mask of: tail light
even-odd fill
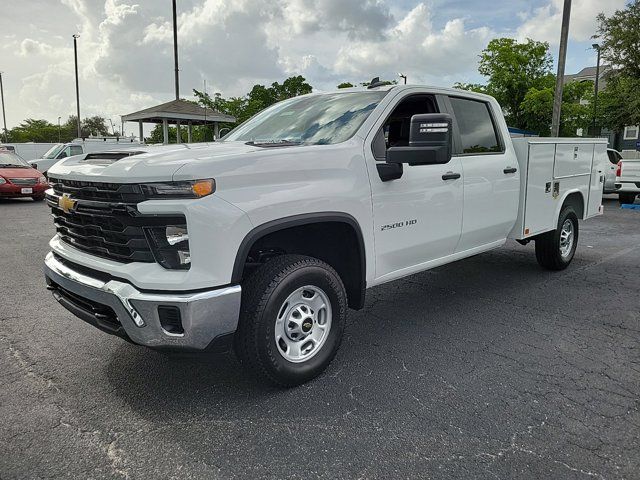
[[[617,164],[616,176],[621,178],[623,162],[621,161],[620,160]]]

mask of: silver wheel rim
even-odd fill
[[[574,228],[573,223],[570,219],[566,219],[562,226],[560,234],[560,252],[562,257],[565,258],[569,256],[572,250],[573,245],[574,241]]]
[[[291,293],[283,303],[278,311],[275,326],[275,340],[278,351],[286,360],[295,363],[300,363],[308,360],[317,354],[322,348],[328,337],[331,326],[332,316],[331,304],[326,293],[317,286],[304,286]]]

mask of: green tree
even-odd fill
[[[481,84],[466,83],[456,82],[453,86],[453,88],[469,91],[472,91],[478,93],[482,93],[486,94],[487,93],[486,86]]]
[[[9,141],[14,142],[42,142],[49,143],[58,141],[58,126],[51,123],[46,120],[40,119],[32,119],[30,118],[25,120],[20,124],[9,131]]]
[[[251,91],[242,97],[232,97],[228,99],[223,98],[219,93],[215,93],[213,98],[207,93],[194,89],[194,95],[200,105],[218,112],[234,116],[237,120],[237,123],[242,123],[254,115],[277,102],[300,95],[306,94],[312,92],[312,87],[307,83],[305,78],[299,75],[287,78],[282,84],[275,82],[268,87],[263,85],[257,84],[252,87]],[[230,128],[234,124],[220,124],[220,128]]]
[[[510,38],[499,38],[490,41],[487,47],[481,52],[478,73],[488,78],[484,93],[494,96],[502,107],[509,125],[519,128],[526,128],[521,105],[528,91],[532,88],[544,88],[551,72],[553,62],[549,50],[549,45],[545,42],[540,42],[529,39],[522,43]]]
[[[605,61],[614,67],[607,75],[607,87],[599,96],[599,115],[601,124],[615,130],[619,130],[628,125],[640,125],[640,0],[633,0],[622,10],[618,10],[609,17],[601,14],[597,17],[598,26],[596,38],[600,40],[602,56]]]
[[[578,129],[587,129],[592,120],[592,108],[588,105],[593,96],[594,86],[592,82],[570,82],[565,85],[563,89],[560,136],[574,137]],[[520,108],[524,125],[527,130],[535,131],[542,136],[550,136],[555,87],[555,77],[550,75],[547,80],[547,85],[542,88],[532,87],[526,94]]]
[[[350,88],[355,87],[355,85],[349,82],[343,82],[336,86],[337,89]]]

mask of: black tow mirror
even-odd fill
[[[409,146],[397,147],[390,147],[387,151],[387,163],[400,164],[406,163],[412,165],[446,164],[450,161],[452,154],[452,120],[449,114],[421,114],[412,116],[410,128]]]

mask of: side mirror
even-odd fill
[[[387,163],[400,164],[406,163],[412,165],[446,164],[451,160],[452,152],[452,119],[450,115],[438,113],[439,114],[421,114],[412,116],[410,128],[409,147],[390,147],[387,151]]]

